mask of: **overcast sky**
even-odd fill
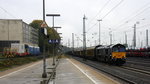
[[[84,13],[87,18],[86,22],[87,42],[87,46],[98,44],[98,19],[102,19],[101,24],[101,43],[104,44],[108,44],[110,43],[109,38],[109,33],[111,32],[113,36],[113,43],[123,43],[125,42],[124,38],[126,33],[128,37],[128,44],[132,45],[133,35],[133,25],[137,23],[137,45],[140,46],[145,46],[145,41],[146,37],[145,35],[146,29],[149,29],[150,25],[150,0],[45,0],[46,4],[46,14],[50,14],[57,13],[61,15],[60,17],[56,17],[55,20],[55,26],[61,26],[62,28],[57,31],[62,33],[63,40],[63,44],[66,45],[70,40],[70,47],[72,42],[71,37],[72,33],[76,34],[75,37],[75,47],[80,46],[82,45],[81,41],[83,37],[82,38],[83,23],[83,19]],[[31,20],[38,19],[42,19],[42,1],[44,0],[1,0],[0,3],[0,19],[23,19],[24,22],[29,23],[33,21]],[[46,17],[46,21],[50,27],[51,25],[52,27],[52,18],[50,17]],[[81,39],[77,43],[77,36]]]

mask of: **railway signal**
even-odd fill
[[[47,29],[46,28],[48,27],[45,21],[44,20],[42,24],[41,25],[42,30],[41,28],[42,31],[41,32],[46,35],[47,35]]]

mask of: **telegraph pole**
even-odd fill
[[[110,27],[110,33],[109,31],[110,39],[110,46],[112,43],[112,32]]]
[[[79,48],[79,37],[77,37],[77,48]]]
[[[134,27],[134,31],[133,42],[134,50],[136,46],[136,25],[135,23],[133,29]]]
[[[148,48],[148,28],[146,31],[146,45]]]
[[[68,47],[70,47],[70,39],[68,39]]]
[[[95,47],[96,45],[96,39],[95,41]]]
[[[112,44],[112,32],[110,35],[110,44]]]
[[[96,20],[99,22],[99,46],[101,43],[101,38],[100,35],[101,37],[100,33],[101,35],[100,31],[100,21],[102,21],[101,18],[100,20]]]
[[[125,31],[125,44],[127,44],[127,35]]]
[[[74,54],[74,33],[72,33],[72,51]]]
[[[83,60],[86,61],[86,35],[85,24],[85,20],[87,19],[84,14],[83,21],[83,58],[84,56]]]

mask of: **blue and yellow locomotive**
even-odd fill
[[[124,49],[126,49],[124,45],[120,44],[116,44],[116,45],[103,46],[99,46],[95,47],[94,52],[95,50],[95,58],[100,61],[108,62],[109,63],[120,64],[120,65],[125,63],[126,61],[126,50]]]
[[[124,45],[120,44],[115,44],[117,45],[107,45],[109,46],[103,45],[99,45],[95,47],[91,48],[88,48],[86,51],[86,56],[84,56],[88,59],[95,59],[99,61],[106,62],[110,64],[114,64],[121,65],[125,63],[126,61],[126,47]],[[75,51],[74,53],[76,56],[83,57],[83,50],[77,50],[79,51]]]

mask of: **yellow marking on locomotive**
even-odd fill
[[[126,58],[126,52],[113,52],[112,54],[112,58]]]

